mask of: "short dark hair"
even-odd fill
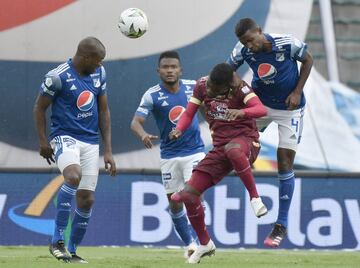
[[[252,30],[257,28],[259,27],[258,25],[253,19],[249,18],[242,18],[244,19],[240,19],[240,21],[236,24],[235,29],[235,33],[238,38],[239,38],[245,34],[248,30]]]
[[[158,64],[160,64],[160,61],[164,58],[174,58],[179,60],[180,63],[180,57],[177,51],[171,50],[173,51],[166,51],[160,54],[158,61]]]
[[[231,83],[233,78],[233,68],[227,63],[219,63],[221,64],[217,64],[211,71],[209,77],[210,81],[215,85],[220,86],[230,86]]]

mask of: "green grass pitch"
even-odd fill
[[[37,268],[76,267],[113,268],[166,268],[189,267],[190,265],[185,263],[183,256],[183,251],[179,249],[129,247],[82,247],[78,249],[78,254],[89,261],[89,264],[66,264],[58,261],[50,255],[47,247],[23,246],[0,246],[0,268]],[[204,267],[221,268],[225,267],[278,268],[284,267],[289,268],[301,268],[305,267],[318,268],[340,268],[360,268],[360,252],[356,251],[314,251],[272,250],[257,250],[253,249],[245,250],[224,250],[218,249],[214,257],[204,257],[198,267]]]

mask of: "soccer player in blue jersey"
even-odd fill
[[[182,71],[179,54],[175,51],[166,51],[161,54],[158,61],[158,72],[161,82],[147,90],[144,94],[138,107],[131,123],[131,128],[136,135],[140,138],[146,148],[152,148],[153,145],[152,140],[157,139],[158,136],[150,134],[144,130],[144,123],[148,115],[152,113],[156,121],[157,126],[160,132],[160,139],[161,161],[160,161],[163,184],[168,197],[170,209],[169,212],[171,216],[176,230],[186,246],[185,257],[188,257],[197,248],[188,225],[188,220],[182,203],[177,203],[171,200],[171,196],[173,193],[183,189],[185,182],[189,180],[192,174],[192,170],[204,156],[204,145],[200,135],[198,118],[194,118],[188,130],[184,132],[183,136],[177,140],[170,140],[168,136],[171,131],[175,127],[189,100],[192,95],[196,81],[180,79]]]
[[[50,164],[55,161],[64,178],[64,182],[59,191],[57,198],[57,212],[55,220],[55,228],[49,249],[52,255],[59,260],[77,263],[88,263],[76,254],[77,247],[81,242],[86,232],[91,215],[95,189],[97,184],[99,160],[99,128],[104,144],[104,157],[105,167],[113,177],[117,169],[112,155],[111,142],[110,115],[106,91],[106,77],[105,70],[101,63],[105,56],[105,47],[97,38],[87,37],[80,42],[74,57],[46,74],[34,107],[34,113],[40,146],[40,154]],[[67,251],[64,244],[64,234],[71,211],[71,203],[76,194],[76,205],[75,212],[71,227],[71,233]],[[51,117],[50,144],[46,134],[46,111],[51,104],[52,110]]]
[[[293,165],[297,147],[301,138],[305,101],[303,88],[312,68],[313,60],[307,49],[307,45],[290,35],[280,34],[265,34],[252,18],[244,18],[239,21],[235,28],[235,33],[239,40],[227,61],[236,71],[245,61],[253,71],[252,87],[254,91],[267,108],[268,116],[256,120],[258,128],[262,132],[272,121],[278,125],[279,141],[277,153],[279,186],[279,208],[278,217],[270,234],[265,238],[264,245],[271,247],[278,247],[287,233],[288,213],[294,189],[294,178]],[[301,62],[300,73],[297,65],[297,61]]]

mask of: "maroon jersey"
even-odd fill
[[[221,146],[240,136],[256,140],[258,140],[259,136],[255,120],[254,119],[245,117],[240,119],[229,121],[225,118],[226,109],[241,109],[246,108],[245,102],[255,94],[250,87],[246,86],[240,89],[236,90],[234,95],[225,99],[209,98],[206,94],[206,82],[209,77],[203,77],[197,81],[197,83],[194,89],[192,99],[189,101],[199,104],[203,102],[205,105],[207,121],[209,124],[214,146]]]

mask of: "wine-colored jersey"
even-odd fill
[[[233,96],[225,99],[213,98],[209,98],[206,94],[206,82],[209,77],[203,77],[197,81],[197,83],[194,89],[193,95],[190,101],[199,105],[203,102],[206,110],[206,117],[209,124],[214,146],[221,146],[229,142],[236,137],[242,136],[256,140],[260,137],[257,129],[255,119],[245,117],[240,119],[229,121],[225,118],[225,114],[228,109],[241,109],[246,108],[246,102],[253,97],[256,96],[250,87],[246,86],[242,88],[237,89],[233,95]]]

